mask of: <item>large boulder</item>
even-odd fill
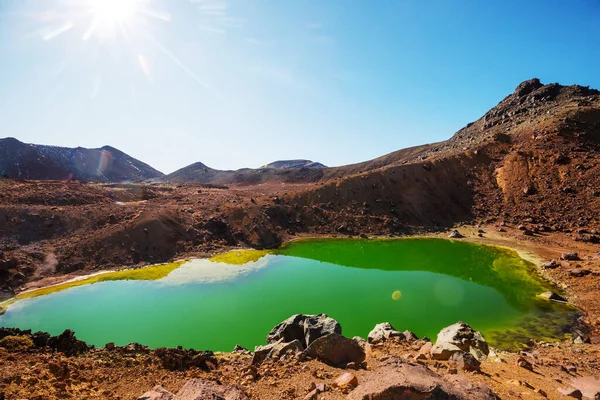
[[[393,337],[396,337],[402,340],[405,339],[405,334],[401,332],[396,330],[389,322],[386,322],[377,324],[374,328],[368,335],[368,343],[378,343],[389,339]]]
[[[359,363],[364,362],[366,355],[364,349],[359,345],[357,341],[345,337],[340,334],[332,333],[314,340],[308,347],[305,352],[307,356],[318,359],[333,366],[344,366],[350,362]]]
[[[360,384],[347,398],[351,400],[383,400],[406,399],[445,399],[468,400],[486,400],[497,399],[497,396],[486,387],[472,384],[468,380],[457,377],[444,377],[434,372],[422,365],[405,362],[397,358],[392,358],[385,364],[376,370],[367,372],[362,378]]]
[[[489,353],[489,348],[487,343],[480,332],[474,330],[467,324],[463,322],[459,322],[441,330],[438,334],[436,344],[431,348],[431,355],[432,359],[441,360],[448,360],[455,353],[462,351],[467,352],[472,354],[480,361],[486,358]]]
[[[222,385],[212,381],[201,379],[193,379],[189,381],[178,391],[173,400],[204,400],[208,399],[229,400],[248,400],[248,398],[242,390],[236,386],[230,385]]]
[[[287,343],[298,339],[304,348],[308,347],[315,339],[333,333],[342,334],[342,329],[338,321],[323,314],[314,315],[296,314],[275,326],[270,332],[267,337],[267,343],[270,344],[282,340]]]

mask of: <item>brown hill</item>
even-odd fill
[[[515,91],[482,117],[459,131],[450,140],[423,148],[421,152],[406,158],[402,164],[383,165],[378,169],[340,178],[291,196],[286,212],[309,215],[317,212],[326,218],[302,228],[325,232],[334,218],[338,228],[355,232],[368,232],[372,226],[378,226],[376,232],[397,233],[411,230],[415,226],[434,228],[479,217],[489,220],[528,221],[548,225],[543,229],[584,226],[597,227],[600,208],[599,150],[600,146],[600,92],[581,86],[542,85],[537,78],[520,84]],[[300,214],[299,219],[309,221]]]

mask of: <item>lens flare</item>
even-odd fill
[[[111,162],[113,158],[111,152],[103,149],[100,155],[99,163],[98,167],[96,171],[98,176],[99,175],[103,175],[103,174],[110,166]]]
[[[103,23],[123,23],[131,20],[138,10],[139,6],[140,0],[92,0],[92,9],[95,16]]]

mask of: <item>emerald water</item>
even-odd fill
[[[273,326],[295,313],[325,313],[339,321],[346,336],[366,336],[376,323],[389,321],[399,330],[411,330],[419,336],[435,337],[441,328],[461,320],[480,330],[491,344],[503,348],[520,347],[532,337],[538,340],[560,338],[577,316],[572,307],[537,298],[536,294],[555,289],[536,274],[534,266],[510,250],[442,239],[361,240],[349,239],[326,239],[293,242],[273,253],[238,266],[206,260],[194,260],[184,264],[162,279],[151,281],[128,280],[100,282],[15,302],[0,319],[0,326],[46,331],[57,334],[68,328],[74,330],[78,338],[99,346],[111,341],[121,346],[134,341],[154,347],[166,346],[229,351],[238,343],[250,348],[265,342],[265,336]]]

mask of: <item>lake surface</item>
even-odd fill
[[[249,348],[264,343],[266,335],[273,326],[295,313],[325,313],[339,321],[346,336],[366,336],[376,323],[389,321],[399,330],[410,330],[421,336],[435,338],[440,329],[461,320],[480,330],[491,344],[503,348],[517,348],[533,337],[539,340],[561,338],[577,315],[572,307],[536,298],[536,294],[555,289],[536,274],[535,267],[510,250],[442,239],[359,240],[353,239],[326,239],[293,242],[275,252],[239,266],[207,260],[195,260],[185,263],[161,279],[153,281],[126,280],[102,282],[73,288],[39,297],[16,301],[0,319],[0,326],[47,331],[56,335],[68,328],[74,330],[78,338],[99,346],[111,341],[121,346],[134,341],[154,347],[180,345],[190,348],[229,351],[238,343]]]

